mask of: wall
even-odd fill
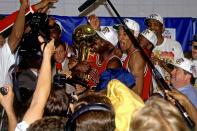
[[[111,1],[117,9],[121,16],[140,17],[146,16],[152,12],[156,11],[165,17],[196,17],[197,7],[196,9],[197,4],[197,0],[111,0]],[[86,0],[59,0],[59,2],[54,5],[57,8],[51,9],[49,14],[55,15],[68,16],[77,16],[80,14],[78,10],[78,7]],[[20,0],[1,0],[0,9],[0,14],[8,14],[14,11],[19,8],[19,5],[18,1]],[[106,4],[102,4],[92,12],[99,16],[111,16],[111,15],[110,11],[106,8]],[[30,0],[31,3],[35,3],[39,1],[40,0]]]

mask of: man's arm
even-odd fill
[[[14,12],[8,16],[7,16],[2,20],[0,20],[0,33],[2,33],[6,30],[10,28],[14,23],[14,22],[16,19],[19,12],[20,11],[15,11],[17,12]],[[47,10],[48,8],[49,3],[54,3],[58,1],[56,0],[41,0],[40,2],[36,4],[31,6],[27,11],[26,9],[26,14],[24,15],[28,15],[28,14],[36,12],[41,9],[41,12],[43,12]]]
[[[35,11],[42,12],[43,14],[43,10],[47,11],[45,10],[49,9],[49,4],[52,4],[57,2],[59,0],[41,0],[40,2],[32,6],[32,8],[34,11],[35,13]]]
[[[12,87],[9,85],[5,85],[4,88],[6,88],[8,92],[6,96],[5,94],[4,97],[0,92],[0,102],[3,107],[5,110],[8,117],[8,127],[9,131],[14,131],[15,127],[16,129],[17,120],[14,112],[13,105],[14,94],[12,90]]]
[[[21,0],[21,5],[20,10],[15,22],[11,33],[8,39],[8,42],[11,52],[14,53],[23,35],[25,22],[25,14],[27,7],[28,9],[28,4],[27,0]]]
[[[50,93],[51,87],[51,81],[52,77],[51,72],[51,58],[54,52],[55,48],[54,43],[54,39],[47,44],[44,50],[42,63],[40,71],[40,74],[38,78],[38,82],[37,83],[35,92],[34,92],[31,104],[24,116],[23,121],[24,121],[29,125],[35,121],[42,118],[44,110],[45,105],[47,101],[48,97]],[[39,41],[43,41],[43,39]]]
[[[145,62],[140,52],[134,52],[136,53],[132,54],[131,58],[130,56],[129,64],[128,66],[132,74],[133,74],[136,81],[136,83],[134,87],[131,89],[140,96],[141,96],[143,88],[144,80],[144,76]]]
[[[188,98],[188,97],[183,94],[177,90],[175,89],[170,90],[172,91],[165,90],[166,96],[167,94],[167,99],[173,103],[174,104],[175,104],[175,100],[174,99],[178,100],[179,103],[183,106],[190,117],[194,122],[195,124],[195,130],[197,130],[197,109],[195,107]]]

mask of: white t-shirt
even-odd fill
[[[181,46],[180,43],[174,40],[166,38],[165,37],[163,43],[157,46],[157,45],[154,47],[153,52],[152,50],[154,56],[155,56],[161,60],[164,60],[165,62],[173,64],[177,59],[184,57],[183,51]],[[157,65],[158,69],[158,70],[164,78],[169,85],[170,79],[170,74],[163,69],[162,67],[158,66]],[[157,85],[153,80],[153,87],[155,88]]]
[[[12,84],[9,82],[11,82],[10,78],[8,74],[8,71],[11,66],[15,63],[15,58],[13,53],[12,55],[10,48],[8,44],[8,39],[6,39],[5,44],[4,43],[3,47],[0,48],[0,87],[4,86],[6,84]]]
[[[171,39],[164,38],[164,39],[163,43],[157,46],[157,44],[154,48],[153,51],[152,51],[154,55],[160,59],[165,61],[169,63],[173,63],[178,59],[184,57],[183,51],[181,46],[180,43]]]

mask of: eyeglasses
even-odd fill
[[[197,45],[193,45],[192,48],[192,49],[197,50]]]

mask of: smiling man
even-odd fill
[[[171,73],[171,82],[172,86],[188,97],[189,99],[196,108],[197,108],[197,92],[191,83],[192,77],[194,72],[195,74],[194,65],[189,59],[183,58],[179,58],[181,59],[177,59],[175,65],[174,63],[175,67],[174,69]]]

